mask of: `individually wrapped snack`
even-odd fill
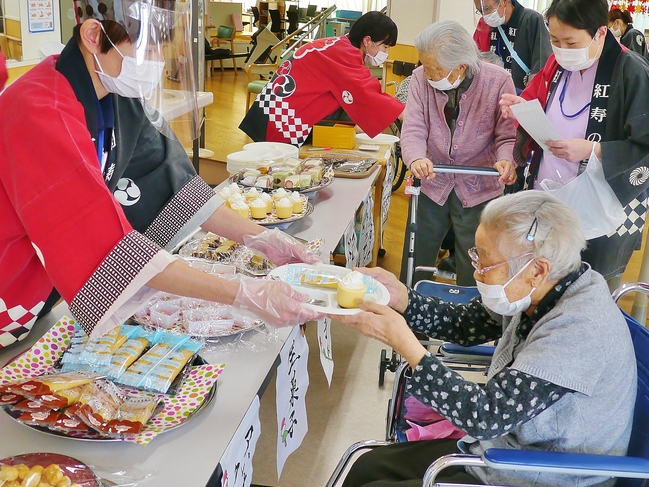
[[[308,267],[294,266],[290,266],[287,273],[286,281],[290,284],[333,289],[337,289],[340,278],[341,277],[327,272],[321,269]]]
[[[45,405],[37,399],[24,399],[17,403],[12,405],[10,409],[13,411],[28,412],[48,412],[58,408],[52,408]]]
[[[64,389],[52,394],[34,395],[28,394],[27,398],[32,401],[38,401],[45,407],[52,409],[61,409],[69,406],[76,402],[79,398],[84,386],[79,386],[69,389]]]
[[[7,392],[7,393],[0,394],[0,406],[4,406],[14,404],[19,402],[24,399],[22,395],[20,395],[11,393]]]
[[[49,410],[42,410],[40,411],[33,411],[25,412],[16,418],[20,422],[28,425],[48,427],[54,423],[61,415],[61,411]]]
[[[144,331],[140,327],[137,332],[119,349],[113,355],[109,366],[106,371],[107,376],[112,379],[119,378],[134,361],[138,359],[149,345],[153,335]]]
[[[120,436],[128,434],[136,434],[140,433],[148,421],[154,414],[158,405],[161,403],[161,397],[136,397],[127,399],[119,408],[115,418],[109,421],[104,428],[103,432],[113,436]]]
[[[84,389],[77,403],[71,406],[75,415],[92,428],[100,432],[103,432],[107,423],[116,417],[117,411],[121,405],[127,398],[125,394],[112,382],[105,380],[98,380],[87,385]]]
[[[90,372],[68,372],[66,373],[52,374],[31,378],[25,381],[13,384],[9,386],[9,391],[16,394],[31,395],[31,396],[38,395],[50,394],[67,389],[71,389],[91,382],[104,376],[101,374]]]
[[[176,377],[202,345],[186,336],[167,334],[146,353],[132,365],[127,370],[118,380],[122,384],[156,392],[166,393]]]
[[[84,435],[92,431],[89,426],[84,423],[78,416],[70,416],[62,413],[58,419],[48,426],[48,428],[57,431],[73,436],[79,436]]]
[[[81,353],[88,342],[89,338],[78,324],[76,324],[73,336],[70,341],[70,343],[61,359],[61,363],[66,364],[76,364],[81,363],[80,356],[81,358]]]
[[[108,366],[110,362],[113,353],[123,345],[127,341],[131,334],[135,331],[136,327],[132,326],[117,326],[105,335],[89,341],[83,349],[79,358],[81,362],[88,364],[100,366]]]

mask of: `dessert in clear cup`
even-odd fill
[[[251,217],[254,219],[262,219],[266,218],[267,214],[267,204],[262,198],[257,198],[253,200],[249,203]]]
[[[302,195],[297,192],[292,192],[290,196],[290,200],[292,201],[293,205],[293,213],[294,213],[298,214],[303,212],[305,199],[303,195]]]
[[[272,213],[273,207],[273,199],[271,195],[267,193],[261,193],[260,197],[266,204],[267,205],[266,212],[268,214]]]
[[[364,281],[364,275],[356,271],[352,271],[341,279],[338,284],[337,291],[337,299],[338,305],[342,308],[350,309],[351,308],[358,308],[359,302],[363,300],[367,290],[367,285]]]
[[[245,218],[248,218],[249,214],[249,206],[242,200],[238,200],[233,202],[231,201],[230,205],[231,209],[235,211]]]
[[[285,219],[290,218],[293,214],[293,203],[290,198],[284,197],[280,199],[275,201],[276,216],[281,219]]]
[[[291,193],[283,188],[279,188],[275,190],[274,190],[272,194],[273,194],[273,198],[275,202],[276,202],[286,197]]]
[[[262,191],[254,187],[252,187],[247,190],[244,194],[247,203],[250,204],[250,202],[258,198],[259,198],[262,193]]]

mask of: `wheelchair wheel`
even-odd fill
[[[384,385],[385,378],[385,374],[390,362],[387,358],[387,351],[383,348],[380,355],[379,374],[379,380],[378,382],[380,388]]]

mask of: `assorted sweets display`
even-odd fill
[[[218,195],[226,201],[226,205],[244,217],[262,223],[267,223],[305,216],[308,209],[312,207],[306,196],[296,191],[290,191],[283,188],[279,188],[268,193],[254,187],[244,189],[234,182],[219,191]]]
[[[179,254],[188,260],[190,266],[198,268],[203,271],[218,274],[230,274],[237,271],[256,276],[266,275],[274,266],[271,262],[244,246],[224,237],[219,236],[210,232],[203,236],[191,240],[180,249]],[[193,259],[202,259],[220,264],[221,266],[208,268],[202,263],[193,261]],[[231,267],[223,267],[224,264]]]
[[[158,293],[150,302],[133,316],[133,320],[143,325],[166,330],[172,333],[205,339],[217,338],[243,332],[261,326],[263,322],[242,317],[232,317],[229,305],[198,299],[185,297],[164,293]]]
[[[328,170],[321,159],[312,159],[302,160],[295,158],[289,158],[281,162],[271,162],[245,168],[232,176],[231,180],[239,183],[244,186],[258,188],[264,190],[269,190],[281,188],[300,191],[312,189],[329,184],[333,177],[333,172]]]
[[[160,330],[148,331],[136,326],[122,325],[103,336],[90,340],[80,327],[76,325],[68,346],[49,373],[25,378],[0,385],[0,403],[14,419],[27,425],[41,427],[66,436],[95,439],[100,438],[122,439],[127,436],[140,434],[151,419],[163,409],[166,400],[179,394],[182,384],[190,373],[202,344],[188,338]]]

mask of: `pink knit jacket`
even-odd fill
[[[503,93],[516,94],[511,75],[501,68],[487,63],[481,63],[481,69],[475,76],[470,86],[461,96],[459,102],[459,114],[453,139],[444,115],[444,108],[448,99],[448,95],[431,87],[427,82],[422,66],[413,72],[404,118],[401,140],[403,158],[407,166],[417,159],[428,158],[435,164],[492,167],[499,160],[513,161],[513,151],[516,131],[513,119],[503,119],[498,103]],[[437,204],[443,205],[453,189],[466,209],[502,195],[504,185],[497,177],[469,175],[438,174],[431,181],[422,181],[422,192]]]

